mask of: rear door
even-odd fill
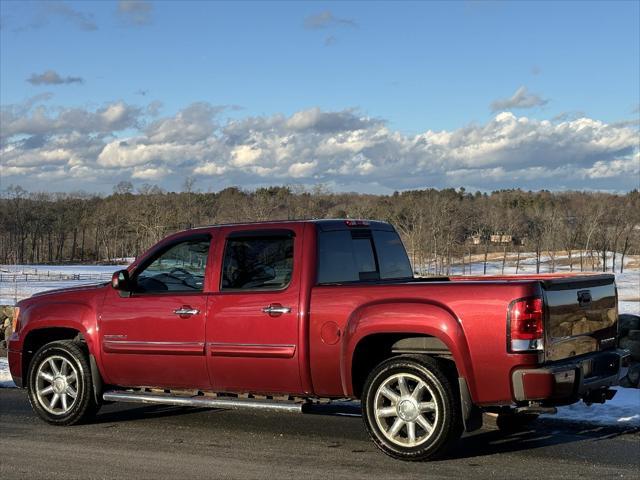
[[[254,226],[237,229],[223,229],[224,246],[221,253],[222,260],[217,293],[213,294],[210,300],[206,337],[210,378],[214,389],[221,391],[278,392],[301,393],[300,373],[298,364],[299,348],[299,297],[301,277],[302,225],[293,225],[286,229],[258,229]]]
[[[545,346],[545,356],[547,361],[555,361],[615,347],[617,342],[617,299],[614,275],[599,275],[550,280],[543,283],[544,294],[547,311],[547,320]]]

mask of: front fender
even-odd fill
[[[96,312],[92,305],[80,302],[66,301],[53,301],[49,302],[38,302],[25,308],[21,313],[20,346],[22,351],[23,343],[31,331],[49,328],[67,328],[76,330],[83,335],[90,354],[100,357],[100,350],[97,341]]]
[[[468,385],[472,396],[475,396],[475,385],[473,371],[466,337],[460,321],[455,314],[444,306],[418,299],[400,299],[396,300],[366,304],[355,310],[349,318],[345,328],[341,351],[341,360],[340,364],[342,387],[346,396],[353,396],[352,366],[354,353],[359,342],[368,336],[376,334],[413,334],[433,336],[439,339],[447,346],[453,357],[460,377],[464,378]]]

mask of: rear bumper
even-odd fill
[[[512,374],[513,399],[517,402],[535,401],[548,406],[554,406],[570,404],[589,396],[598,391],[619,384],[620,380],[627,375],[631,359],[630,353],[626,350],[619,349],[593,353],[539,368],[514,370]]]

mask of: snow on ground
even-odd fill
[[[613,400],[602,405],[598,404],[587,406],[582,402],[558,409],[558,414],[550,417],[564,420],[598,424],[613,425],[640,426],[640,390],[619,388]],[[0,304],[13,304],[15,300],[25,298],[37,292],[70,286],[98,283],[94,280],[69,281],[33,281],[3,282],[0,286]],[[616,281],[619,293],[619,313],[640,314],[640,268],[636,267],[627,269],[623,274],[616,273]],[[12,266],[0,265],[0,272],[42,273],[109,274],[127,265],[72,265],[54,266],[48,265]],[[530,253],[522,253],[520,263],[519,272],[525,274],[535,273],[535,256]],[[6,358],[0,358],[0,387],[15,387],[11,379]],[[487,275],[502,275],[502,258],[487,262]],[[467,265],[464,273],[476,275],[483,274],[483,262],[479,261],[472,264],[470,273]],[[562,272],[569,271],[569,266],[562,262],[568,258],[566,256],[556,255],[556,270]],[[515,275],[515,263],[511,254],[505,266],[504,275]],[[542,257],[541,273],[550,272],[550,257]],[[459,275],[463,274],[461,266],[454,266],[451,275]],[[574,273],[579,273],[574,267]]]
[[[7,357],[0,357],[0,388],[6,388],[15,387],[15,385],[10,374]]]
[[[617,387],[617,392],[614,398],[604,404],[593,404],[589,406],[582,402],[567,406],[558,408],[557,414],[553,415],[543,415],[544,418],[556,419],[577,422],[604,425],[612,425],[621,426],[640,427],[640,389],[622,388]]]
[[[0,281],[0,305],[12,305],[22,299],[43,291],[81,285],[102,283],[108,280],[113,272],[122,269],[128,265],[121,265],[0,265],[0,274],[11,274],[15,273],[27,275],[27,279],[18,276],[15,281]],[[41,280],[47,275],[54,277],[58,275],[75,275],[84,276],[83,280],[61,280],[57,279],[47,280]],[[33,280],[35,275],[39,276],[39,280]]]

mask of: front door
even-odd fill
[[[129,293],[124,294],[114,289],[108,290],[101,313],[100,334],[102,349],[102,360],[108,380],[112,383],[124,386],[185,387],[208,388],[209,382],[205,357],[205,334],[207,303],[205,284],[207,259],[211,240],[209,234],[185,237],[170,243],[144,261],[132,274]]]
[[[296,226],[286,230],[225,230],[226,241],[223,250],[219,289],[210,299],[207,330],[208,360],[212,386],[218,391],[272,392],[299,393],[301,389],[298,361],[298,325],[302,229]]]

